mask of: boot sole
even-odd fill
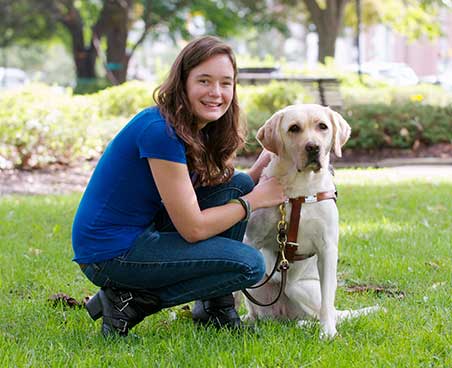
[[[103,313],[102,304],[100,298],[99,293],[96,293],[86,304],[86,308],[90,316],[93,320],[96,320],[101,317]],[[103,291],[98,291],[101,292]]]

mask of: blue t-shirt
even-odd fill
[[[72,242],[75,255],[74,260],[78,263],[94,263],[110,259],[123,253],[130,248],[136,238],[147,227],[151,224],[157,212],[162,206],[161,199],[156,186],[148,163],[146,158],[156,158],[186,164],[185,146],[182,140],[178,137],[173,129],[165,120],[156,106],[138,113],[116,136],[109,144],[95,169],[82,198],[73,223],[72,234]]]

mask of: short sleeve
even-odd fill
[[[140,158],[156,158],[186,164],[186,156],[185,147],[181,139],[176,134],[174,130],[170,126],[169,127],[163,119],[151,122],[146,128],[144,128],[138,138],[137,142]]]

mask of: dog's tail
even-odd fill
[[[337,310],[336,313],[336,317],[337,323],[339,323],[345,320],[363,316],[380,311],[386,312],[386,309],[379,306],[380,305],[375,305],[377,306],[368,307],[355,310]]]

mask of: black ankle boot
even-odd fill
[[[145,290],[121,290],[114,288],[102,288],[99,292],[90,299],[86,305],[89,314],[93,320],[103,317],[102,330],[102,335],[107,336],[117,334],[121,336],[127,336],[129,330],[149,315],[157,312],[161,309],[159,299],[157,296]]]
[[[196,301],[192,311],[192,318],[195,323],[204,324],[210,324],[217,328],[242,329],[244,326],[234,306],[234,299],[232,294],[203,301],[199,300]]]

